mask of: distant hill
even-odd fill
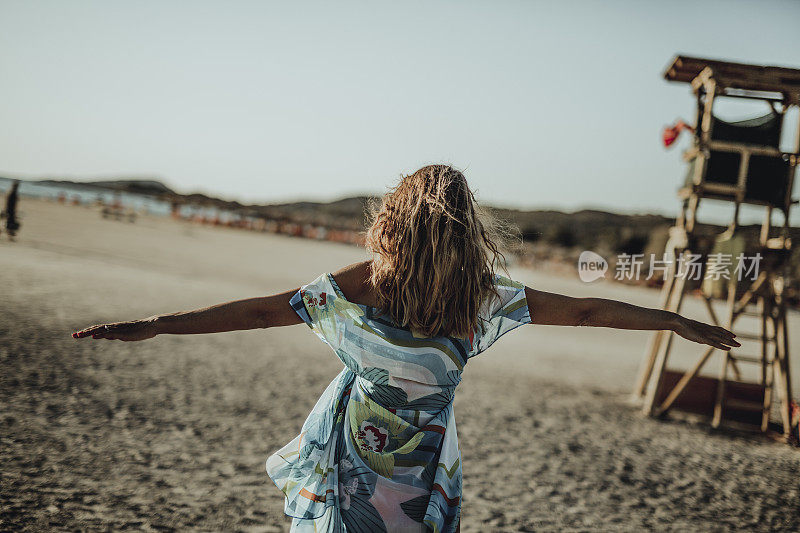
[[[288,203],[272,204],[261,206],[248,206],[248,209],[268,218],[279,219],[290,219],[300,222],[339,227],[345,229],[360,230],[364,227],[367,204],[372,197],[366,196],[356,196],[328,202],[310,202],[304,201]]]
[[[520,235],[526,244],[539,243],[574,249],[606,250],[610,253],[641,253],[647,249],[657,250],[665,241],[666,229],[674,223],[674,219],[660,215],[646,214],[622,214],[593,209],[585,209],[570,213],[554,210],[521,210],[489,207],[488,211],[519,229]],[[149,178],[122,178],[118,179],[81,182],[65,180],[43,180],[39,183],[70,185],[154,196],[164,201],[205,206],[238,212],[245,215],[314,224],[353,230],[364,230],[368,203],[377,197],[363,196],[348,197],[329,202],[300,201],[269,204],[243,204],[237,201],[225,200],[201,193],[180,194],[156,179]],[[713,235],[722,231],[720,226],[700,224],[698,230]],[[798,228],[792,228],[792,236],[798,239]],[[748,232],[757,235],[757,228],[753,227]]]
[[[522,210],[488,207],[488,211],[517,228],[526,243],[548,243],[567,248],[597,249],[602,248],[618,253],[641,253],[657,234],[657,241],[674,222],[673,218],[650,214],[622,214],[593,209],[585,209],[570,213],[554,210]],[[160,181],[150,178],[121,178],[112,180],[78,181],[46,179],[38,182],[55,185],[68,185],[148,195],[167,201],[212,207],[233,211],[246,215],[358,230],[364,228],[368,203],[379,198],[368,196],[348,197],[329,202],[300,201],[270,204],[243,204],[237,201],[225,200],[201,193],[180,194]],[[699,224],[698,231],[706,231],[711,235],[719,233],[722,226]],[[792,236],[798,239],[798,228],[792,228]],[[758,228],[754,227],[749,230],[755,233]]]
[[[52,179],[38,180],[38,183],[53,185],[66,185],[77,186],[86,188],[101,189],[154,196],[158,196],[166,194],[176,195],[176,192],[159,181],[152,179],[134,179],[116,179],[110,180],[88,181],[56,180]]]

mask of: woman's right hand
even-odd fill
[[[728,351],[733,347],[739,347],[742,345],[735,339],[735,335],[727,329],[679,316],[677,324],[673,329],[680,336],[694,342],[702,344],[707,344],[724,351]]]
[[[138,341],[148,339],[157,335],[154,319],[149,318],[138,320],[96,325],[83,329],[72,334],[73,338],[86,338],[131,341]]]

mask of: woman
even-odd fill
[[[209,333],[305,323],[333,350],[345,366],[324,392],[305,422],[300,435],[268,458],[265,469],[285,495],[285,513],[292,517],[292,531],[458,531],[460,513],[461,465],[452,401],[465,364],[507,332],[523,324],[600,326],[624,329],[671,330],[688,339],[724,350],[739,345],[731,332],[672,313],[599,298],[577,298],[536,290],[496,273],[502,256],[462,173],[447,165],[429,165],[402,179],[377,208],[365,241],[374,258],[320,276],[309,284],[273,296],[236,301],[198,310],[161,315],[135,321],[93,326],[72,335],[79,338],[142,340],[161,334]]]

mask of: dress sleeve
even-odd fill
[[[344,338],[347,323],[357,317],[363,315],[363,311],[356,305],[349,302],[344,298],[330,273],[323,273],[311,282],[301,287],[290,299],[290,304],[300,317],[322,341],[335,350],[341,346]]]
[[[478,341],[473,344],[473,349],[469,356],[472,357],[484,351],[504,334],[522,325],[531,323],[530,313],[525,293],[525,286],[521,283],[500,275],[495,275],[495,287],[500,297],[493,295],[489,300],[488,304],[483,307],[480,314],[479,332],[476,336]]]

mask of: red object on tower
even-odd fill
[[[674,125],[665,127],[662,134],[662,139],[665,147],[668,147],[674,143],[683,130],[694,132],[694,128],[688,125],[682,120],[679,119]]]

